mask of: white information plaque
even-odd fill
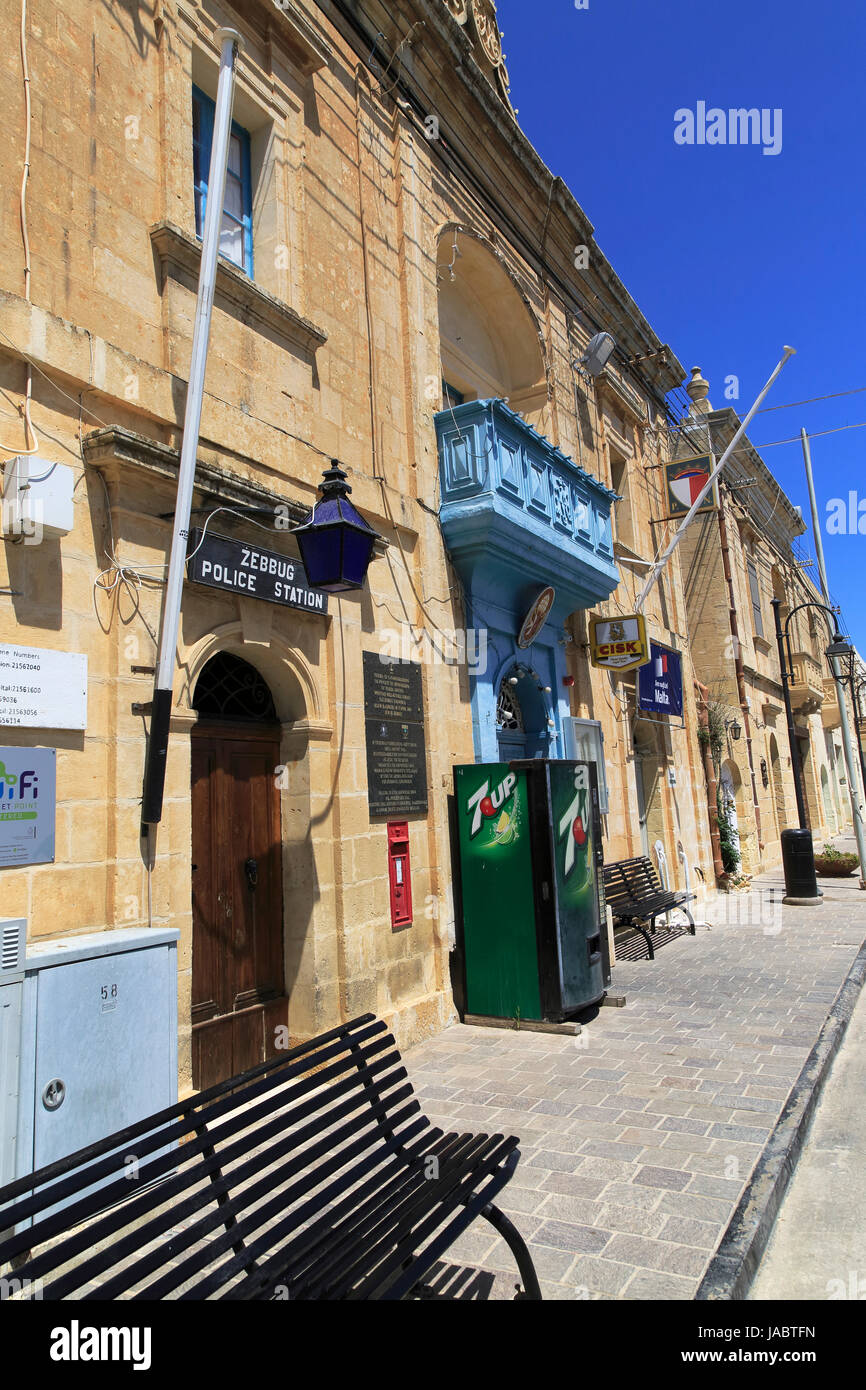
[[[85,729],[87,700],[87,655],[0,644],[0,725],[7,726],[58,729]]]

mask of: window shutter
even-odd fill
[[[747,566],[753,615],[753,629],[755,636],[764,637],[760,592],[756,567],[754,561],[748,559]]]

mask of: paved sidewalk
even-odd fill
[[[782,874],[755,879],[753,895],[722,897],[703,914],[712,927],[675,940],[652,961],[619,962],[610,988],[627,996],[626,1008],[602,1008],[578,1038],[457,1025],[406,1053],[406,1065],[430,1118],[447,1128],[518,1134],[523,1154],[516,1174],[499,1200],[529,1243],[546,1298],[692,1299],[769,1133],[866,935],[866,893],[859,892],[856,880],[822,880],[825,902],[821,908],[782,907]],[[512,1297],[517,1275],[507,1246],[480,1220],[451,1251],[436,1288],[447,1297]]]
[[[858,1001],[818,1105],[806,1141],[748,1298],[756,1300],[861,1300],[866,1298],[866,1111],[862,1102],[866,1089],[866,991]]]

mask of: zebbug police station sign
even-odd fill
[[[195,528],[189,532],[187,560],[187,577],[191,582],[325,615],[328,610],[328,596],[326,591],[310,587],[306,582],[303,567],[300,561],[267,549],[208,531]]]

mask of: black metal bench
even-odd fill
[[[638,857],[604,865],[605,898],[615,920],[639,933],[645,939],[650,960],[656,958],[650,932],[655,930],[655,919],[676,908],[682,908],[688,920],[690,933],[695,936],[695,923],[685,903],[695,898],[695,894],[663,888],[650,859],[645,857]]]
[[[530,1255],[517,1229],[491,1202],[513,1174],[520,1154],[516,1137],[446,1133],[432,1126],[421,1112],[394,1041],[382,1023],[369,1013],[0,1189],[0,1270],[11,1276],[1,1288],[33,1291],[39,1299],[191,1299],[394,1300],[410,1294],[450,1245],[480,1215],[509,1243],[523,1282],[522,1298],[542,1297]]]

